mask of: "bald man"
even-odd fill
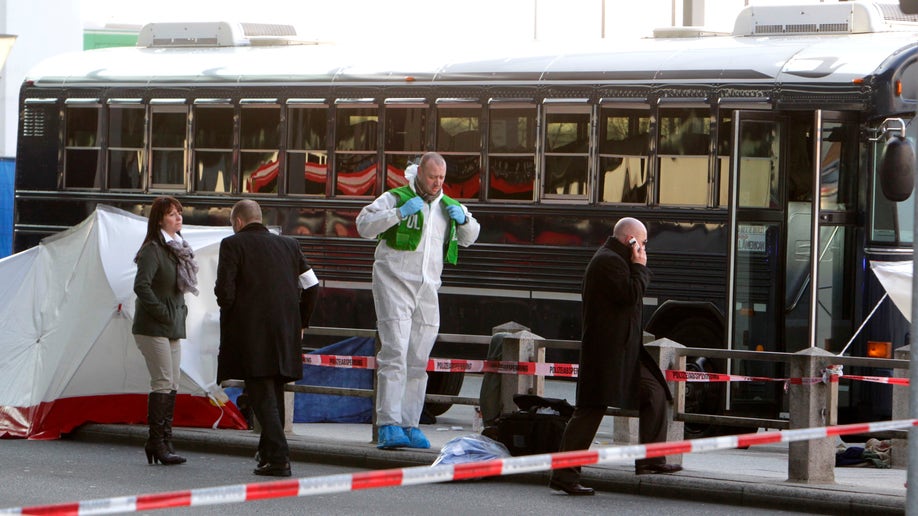
[[[608,406],[639,411],[639,439],[641,443],[664,442],[667,434],[666,404],[673,399],[660,369],[643,345],[642,300],[651,278],[646,256],[647,230],[643,223],[629,216],[615,223],[612,234],[593,256],[585,272],[582,287],[582,315],[583,327],[575,410],[565,429],[560,451],[589,449]],[[594,489],[580,485],[580,467],[553,470],[549,488],[573,495],[594,495]],[[672,473],[683,469],[678,465],[666,464],[665,456],[635,461],[636,474]]]
[[[255,415],[261,426],[255,475],[272,476],[290,476],[289,449],[284,432],[285,414],[283,385],[302,378],[302,336],[316,303],[319,289],[317,279],[295,239],[271,233],[262,222],[262,211],[254,200],[241,200],[230,211],[234,235],[221,240],[215,292],[220,310],[220,324],[221,330],[217,377],[218,382],[228,379],[243,379]]]

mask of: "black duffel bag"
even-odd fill
[[[513,456],[517,456],[558,452],[567,422],[575,409],[565,399],[546,398],[534,395],[519,394],[514,396],[514,402],[520,409],[500,417],[497,424],[498,440],[505,445]]]

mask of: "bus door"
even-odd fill
[[[736,111],[734,115],[730,194],[731,241],[728,275],[728,347],[739,350],[793,352],[814,346],[838,353],[851,335],[856,275],[854,243],[856,218],[855,195],[858,148],[858,128],[853,116],[819,111],[776,114]],[[773,418],[783,409],[782,382],[732,382],[727,405],[734,414],[749,413]],[[783,378],[788,372],[777,363],[733,360],[729,370],[734,374]],[[813,239],[818,243],[814,261]]]
[[[788,216],[786,204],[783,197],[785,136],[787,120],[773,113],[733,111],[729,189],[730,244],[728,266],[727,313],[727,347],[734,350],[783,351],[783,279],[786,273],[785,222]],[[776,417],[779,411],[780,399],[773,382],[731,382],[727,400],[728,414],[741,416]],[[767,362],[731,360],[727,369],[733,374],[776,377],[775,364]]]

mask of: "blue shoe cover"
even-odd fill
[[[416,427],[408,427],[404,429],[409,441],[408,448],[429,449],[430,447],[430,442],[420,429]]]
[[[378,441],[377,448],[384,449],[390,449],[409,446],[409,439],[402,428],[402,427],[395,425],[386,425],[380,427],[378,433]]]

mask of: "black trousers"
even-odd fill
[[[639,440],[641,444],[666,441],[667,435],[666,407],[667,403],[666,392],[660,382],[642,362],[640,368],[639,407]],[[606,406],[578,406],[575,410],[564,431],[560,451],[584,450],[589,449],[606,411]],[[551,478],[562,483],[578,483],[581,475],[581,467],[554,469]],[[646,459],[635,460],[635,466],[666,463],[665,456]]]
[[[261,426],[261,430],[258,450],[261,460],[274,464],[281,464],[289,461],[289,449],[284,430],[285,416],[284,393],[284,382],[278,377],[256,377],[244,379],[246,392],[249,397],[254,414]]]

